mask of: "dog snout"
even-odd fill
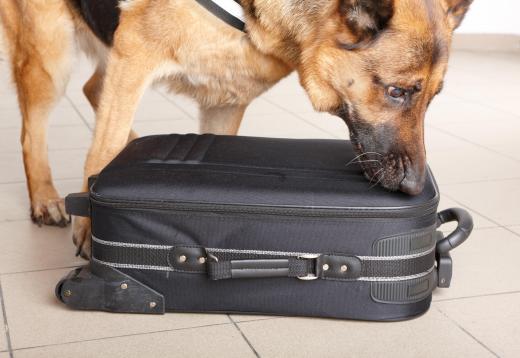
[[[399,185],[399,190],[408,194],[412,195],[416,195],[421,193],[424,188],[426,175],[426,171],[424,167],[421,168],[417,165],[412,164],[405,169],[404,175]]]

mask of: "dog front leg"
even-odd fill
[[[246,107],[245,105],[222,105],[224,106],[203,107],[201,108],[199,121],[200,133],[209,133],[225,135],[236,135],[239,129]]]
[[[88,178],[93,175],[99,173],[125,146],[131,134],[131,128],[136,108],[155,67],[151,59],[143,55],[139,56],[134,54],[122,57],[113,53],[107,67],[105,80],[102,90],[96,115],[96,123],[93,141],[86,160],[83,190],[87,192]],[[77,253],[86,258],[90,258],[91,239],[90,222],[89,218],[76,218],[74,223],[73,240],[78,249]],[[136,54],[148,54],[148,51],[136,51]]]
[[[103,84],[103,80],[105,76],[105,68],[103,64],[98,64],[95,71],[83,87],[83,92],[93,109],[96,113],[99,106],[99,101],[101,94]],[[138,138],[138,134],[133,130],[131,130],[128,138],[128,142],[134,139]]]

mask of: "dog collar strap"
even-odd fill
[[[244,11],[238,0],[196,0],[197,2],[223,21],[237,29],[245,32],[245,20]]]

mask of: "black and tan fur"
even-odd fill
[[[189,95],[200,103],[200,131],[235,135],[248,103],[291,72],[297,70],[301,82],[316,110],[337,114],[345,119],[367,176],[388,188],[413,194],[422,190],[425,167],[423,132],[424,113],[430,101],[440,90],[446,68],[452,32],[460,22],[471,0],[244,0],[247,34],[230,27],[192,0],[128,0],[119,2],[120,11],[113,8],[108,19],[95,17],[97,1],[65,0],[0,0],[0,14],[23,118],[22,143],[33,220],[39,223],[64,225],[67,221],[63,203],[53,185],[47,157],[46,126],[49,112],[65,90],[76,42],[97,63],[97,69],[83,90],[96,111],[97,119],[94,137],[85,166],[85,178],[97,172],[113,158],[134,135],[131,130],[133,117],[141,95],[150,83],[159,81],[167,84],[173,92]],[[75,222],[74,241],[84,255],[89,255],[89,221],[82,219]]]

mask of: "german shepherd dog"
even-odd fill
[[[221,134],[236,134],[246,107],[251,101],[291,72],[295,70],[315,109],[338,115],[346,121],[360,163],[367,178],[377,179],[384,188],[416,194],[422,190],[425,178],[424,116],[430,101],[441,90],[447,63],[453,30],[460,24],[472,0],[240,0],[245,12],[246,33],[237,30],[215,16],[194,0],[0,0],[0,14],[23,119],[21,139],[33,221],[40,224],[65,226],[69,220],[62,201],[53,185],[47,156],[46,127],[49,113],[66,88],[76,43],[97,63],[96,71],[84,86],[84,93],[96,112],[97,119],[93,141],[86,161],[84,191],[89,176],[98,172],[135,136],[131,130],[134,113],[146,86],[155,81],[166,83],[173,92],[192,96],[200,105],[200,131]],[[83,257],[88,257],[90,249],[89,221],[82,218],[74,221],[73,239]]]

